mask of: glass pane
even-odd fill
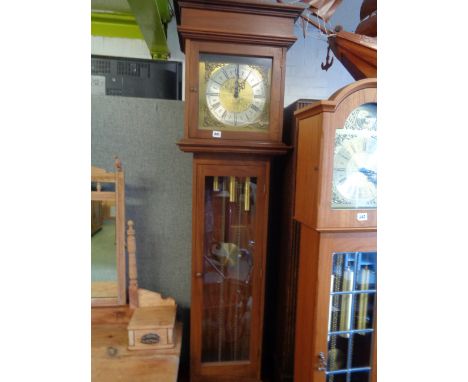
[[[372,293],[357,294],[357,307],[356,305],[354,328],[359,330],[362,329],[369,329],[373,327],[373,323],[374,315],[373,316],[374,309],[374,305],[375,295]]]
[[[376,289],[376,252],[369,252],[367,253],[361,253],[360,256],[359,268],[359,272],[362,272],[367,269],[368,271],[368,275],[364,273],[364,279],[362,279],[362,274],[358,281],[360,284],[364,283],[364,286],[368,285],[368,289]],[[365,290],[365,287],[358,286],[358,289]]]
[[[107,182],[91,182],[91,191],[113,192],[115,192],[115,183]]]
[[[349,331],[351,328],[354,306],[354,302],[355,298],[353,294],[336,294],[331,296],[329,328],[329,332],[344,331]],[[334,292],[350,292],[354,290],[355,284],[355,258],[354,254],[335,254],[334,259],[333,272],[331,278],[331,290]],[[346,334],[344,335],[347,337],[350,335]]]
[[[326,382],[369,382],[370,380],[370,371],[349,371],[347,372],[340,373],[334,374],[328,374],[326,378]]]
[[[370,378],[370,372],[366,371],[364,372],[357,372],[351,373],[351,375],[350,382],[369,382]]]
[[[269,115],[272,59],[264,57],[236,56],[217,54],[211,54],[201,53],[199,59],[199,128],[209,130],[265,132],[269,130]]]
[[[376,252],[344,252],[332,254],[332,271],[330,285],[330,298],[328,332],[328,371],[344,370],[344,375],[349,375],[347,381],[362,378],[368,378],[368,373],[361,374],[351,378],[356,372],[351,370],[355,368],[370,367],[371,363],[372,348],[376,293]]]
[[[348,116],[343,127],[336,129],[334,158],[333,163],[332,199],[331,208],[336,209],[372,209],[377,207],[377,103],[367,103],[356,108]]]
[[[328,345],[328,371],[342,370],[347,368],[348,360],[348,354],[350,342],[350,336],[347,337],[342,335],[333,335],[329,336]]]
[[[225,176],[221,177],[207,177],[205,184],[205,222],[202,335],[202,362],[219,362],[249,360],[252,305],[252,295],[251,274],[255,259],[256,178]]]
[[[352,353],[351,368],[363,367],[369,367],[371,363],[371,359],[372,341],[373,333],[356,333],[353,337],[353,344],[354,350]]]
[[[347,374],[345,373],[341,374],[337,374],[327,375],[326,381],[329,382],[347,382]]]
[[[116,235],[116,210],[114,202],[102,201],[91,201],[91,243],[92,247],[91,258],[91,276],[92,286],[91,294],[92,298],[109,298],[118,296],[117,275]]]

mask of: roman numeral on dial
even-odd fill
[[[250,106],[255,112],[259,113],[257,112],[260,112],[260,108],[253,104]]]

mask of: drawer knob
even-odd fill
[[[144,344],[156,344],[160,342],[160,337],[158,334],[154,333],[149,333],[142,336],[140,342]]]

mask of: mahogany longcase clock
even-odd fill
[[[295,218],[300,224],[300,244],[296,328],[294,380],[300,382],[376,382],[376,299],[377,251],[376,247],[377,183],[377,79],[366,79],[354,83],[336,92],[329,100],[317,102],[294,113],[299,122],[295,203]]]
[[[181,150],[193,153],[192,286],[190,340],[190,372],[192,381],[261,381],[262,342],[269,194],[271,156],[285,154],[289,148],[281,140],[286,50],[295,42],[294,23],[302,11],[301,7],[257,1],[235,0],[179,0],[177,9],[178,29],[182,48],[186,56],[185,118],[184,137],[178,144]]]

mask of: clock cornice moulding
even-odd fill
[[[179,7],[184,7],[198,9],[204,9],[208,7],[222,11],[234,11],[240,13],[271,15],[297,19],[302,11],[306,8],[302,6],[295,6],[295,5],[267,2],[259,0],[175,0]]]
[[[266,35],[255,35],[239,32],[231,32],[227,33],[199,28],[187,27],[178,26],[178,30],[183,39],[191,39],[201,41],[214,41],[261,45],[266,45],[289,48],[298,38],[294,36],[288,37],[282,37]]]
[[[347,98],[351,94],[366,88],[377,88],[377,78],[370,78],[361,80],[349,85],[344,88],[340,89],[334,93],[326,100],[318,101],[304,108],[298,110],[294,112],[294,117],[301,119],[309,117],[324,112],[333,112],[337,110],[343,100]]]
[[[202,41],[218,41],[230,43],[261,45],[289,48],[297,39],[292,26],[303,11],[303,7],[292,6],[276,3],[269,3],[254,1],[245,1],[237,0],[233,1],[219,0],[210,1],[194,0],[176,1],[176,14],[181,51],[185,52],[186,39]]]

